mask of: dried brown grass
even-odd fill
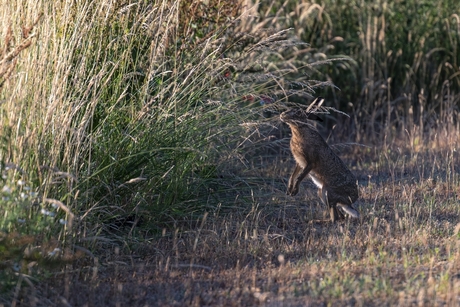
[[[254,176],[263,174],[265,194],[253,190],[252,196],[242,193],[233,210],[213,209],[197,220],[178,221],[176,230],[164,230],[162,235],[144,237],[145,241],[106,242],[96,239],[98,248],[97,258],[89,259],[83,263],[75,263],[36,286],[35,298],[40,304],[58,305],[65,301],[70,305],[116,306],[120,305],[177,306],[322,306],[337,305],[360,306],[457,306],[460,301],[459,280],[460,260],[460,228],[458,200],[460,196],[459,159],[456,142],[436,144],[435,139],[422,149],[410,145],[409,137],[375,148],[361,148],[359,154],[350,150],[344,150],[341,155],[359,179],[361,195],[357,206],[363,215],[359,221],[345,221],[335,224],[318,220],[327,219],[326,212],[317,196],[312,184],[306,183],[300,196],[293,198],[284,195],[286,180],[293,159],[287,155],[263,157],[253,171]]]

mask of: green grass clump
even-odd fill
[[[27,80],[12,76],[4,91],[5,96],[3,128],[12,132],[10,138],[18,141],[15,145],[4,150],[3,158],[33,172],[32,179],[44,184],[44,195],[54,195],[61,198],[77,212],[99,211],[98,215],[115,216],[125,210],[129,211],[138,206],[129,198],[141,191],[148,192],[153,198],[146,200],[144,195],[133,201],[147,203],[154,212],[163,212],[176,203],[190,198],[194,185],[193,173],[200,163],[206,163],[210,129],[197,129],[202,125],[209,125],[218,112],[213,106],[203,111],[212,86],[223,67],[215,60],[220,54],[197,46],[194,50],[178,50],[174,29],[178,27],[177,17],[178,7],[173,3],[158,1],[153,5],[157,10],[148,5],[131,3],[105,8],[104,3],[54,4],[49,8],[44,1],[36,4],[37,11],[44,14],[43,23],[35,30],[41,34],[40,40],[31,48],[30,57],[17,64],[18,71],[30,71]],[[61,179],[67,187],[52,184],[57,173],[69,175]],[[20,86],[22,92],[12,95],[12,86]],[[80,194],[80,206],[76,208],[72,202]],[[108,202],[115,210],[106,211]],[[161,19],[171,26],[163,27]]]

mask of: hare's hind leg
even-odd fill
[[[344,215],[341,211],[337,209],[337,201],[332,197],[328,196],[328,194],[327,189],[323,188],[318,190],[318,194],[322,200],[324,204],[328,205],[331,220],[333,223],[340,219],[344,219]]]
[[[337,220],[344,219],[344,217],[343,213],[338,210],[336,205],[329,207],[331,220],[333,223],[337,221]]]
[[[337,201],[337,206],[341,208],[349,217],[355,218],[359,218],[359,212],[352,206],[353,204],[356,200],[358,198],[357,191],[356,192],[356,196],[351,193],[348,193],[352,195],[353,196],[347,195],[349,196],[345,196],[342,194],[338,194],[336,199]]]
[[[336,204],[351,217],[355,218],[359,218],[359,212],[350,205],[339,203]]]

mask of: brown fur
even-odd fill
[[[333,152],[321,135],[312,127],[307,123],[307,119],[320,120],[317,116],[309,112],[311,107],[304,110],[299,108],[286,111],[281,114],[280,119],[289,125],[292,132],[292,136],[290,144],[291,151],[296,161],[296,165],[294,171],[289,180],[287,194],[292,196],[298,193],[300,182],[308,175],[319,188],[318,195],[329,208],[332,222],[345,216],[336,208],[338,206],[349,215],[356,218],[359,217],[359,213],[352,206],[359,196],[356,178],[337,155]],[[323,98],[317,98],[311,105],[319,105],[323,102]]]

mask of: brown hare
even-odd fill
[[[298,193],[300,182],[308,175],[319,188],[318,195],[329,208],[331,220],[333,222],[344,217],[343,213],[336,207],[340,207],[345,213],[354,218],[359,218],[359,213],[352,206],[358,197],[357,179],[345,165],[341,159],[334,153],[320,134],[311,126],[307,122],[307,120],[317,120],[322,121],[319,117],[312,113],[312,108],[317,110],[325,100],[319,96],[307,109],[295,108],[284,112],[280,115],[280,119],[289,125],[292,133],[292,137],[290,143],[290,148],[296,162],[295,169],[289,180],[287,194],[292,196]]]

